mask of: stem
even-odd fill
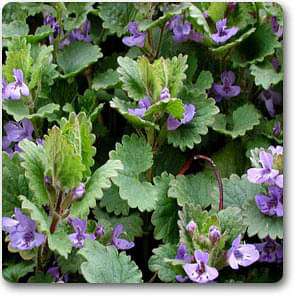
[[[55,212],[54,212],[52,217],[52,221],[50,227],[50,232],[52,235],[55,231],[58,223],[60,219],[59,215]]]
[[[190,159],[186,161],[179,171],[177,175],[184,175],[185,173],[190,167],[193,160],[193,158],[190,158]]]
[[[157,272],[154,273],[154,274],[148,282],[149,283],[153,283],[155,279],[157,276]]]
[[[206,156],[202,155],[196,155],[192,158],[195,160],[197,160],[201,159],[206,161],[212,166],[214,174],[216,178],[218,184],[219,192],[219,210],[222,210],[223,208],[223,186],[221,177],[219,169],[216,166],[216,165],[212,159]]]
[[[164,24],[161,29],[160,32],[160,34],[157,49],[156,47],[155,58],[156,58],[158,57],[162,41],[162,39],[165,27],[165,24]]]

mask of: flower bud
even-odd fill
[[[105,233],[104,226],[100,224],[96,226],[95,235],[96,237],[101,238]]]
[[[170,99],[170,95],[171,96],[168,88],[166,86],[165,88],[161,90],[160,96],[160,100],[166,100]]]
[[[190,234],[193,234],[197,227],[197,224],[192,220],[187,224],[186,229]]]
[[[72,194],[73,199],[77,199],[82,198],[85,192],[85,187],[84,183],[79,183],[81,184],[77,187],[73,189]]]
[[[272,130],[273,130],[273,134],[276,136],[279,136],[281,133],[281,126],[280,122],[276,122]]]
[[[209,239],[213,244],[217,242],[220,238],[221,237],[221,233],[219,229],[215,226],[210,226],[209,230],[209,234],[208,235]]]

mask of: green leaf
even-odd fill
[[[52,114],[59,111],[60,110],[60,106],[57,104],[53,103],[49,103],[39,108],[36,113],[27,116],[23,116],[29,119],[38,118],[50,118]]]
[[[174,259],[176,255],[177,249],[176,245],[169,244],[161,245],[161,246],[152,250],[154,254],[150,257],[148,264],[149,268],[152,272],[157,272],[159,277],[161,281],[166,282],[175,282],[176,280],[176,273],[172,267],[166,260],[169,259]]]
[[[81,160],[80,154],[76,153],[75,148],[62,133],[58,127],[54,126],[53,128],[48,131],[48,135],[45,136],[45,146],[44,144],[46,163],[46,171],[47,175],[51,176],[53,181],[54,187],[57,183],[57,180],[64,188],[73,188],[79,185],[83,177],[83,173],[86,169]]]
[[[122,169],[123,167],[122,163],[118,160],[108,160],[106,163],[95,171],[88,181],[85,188],[86,190],[84,197],[78,202],[74,202],[71,208],[71,214],[83,218],[88,215],[90,206],[92,208],[96,206],[96,199],[101,199],[103,196],[103,189],[107,189],[111,187],[111,179],[119,175],[117,171]]]
[[[122,144],[116,143],[116,150],[114,150],[109,153],[110,159],[117,159],[121,161],[124,166],[123,170],[119,172],[119,176],[114,178],[113,179],[114,184],[118,186],[121,198],[128,201],[129,206],[133,208],[137,207],[141,211],[150,211],[154,209],[157,198],[157,192],[154,186],[149,182],[143,182],[139,180],[138,176],[148,170],[153,165],[153,156],[151,146],[147,143],[145,139],[134,134],[130,136],[123,136],[122,140]]]
[[[61,127],[62,133],[75,148],[76,154],[80,155],[82,164],[85,166],[85,170],[83,174],[84,177],[92,175],[90,169],[94,164],[94,160],[93,158],[96,153],[96,149],[93,145],[95,139],[95,135],[91,133],[92,129],[92,124],[91,122],[84,112],[82,112],[77,115],[73,112],[74,113],[70,113],[68,120],[62,119],[61,123]]]
[[[143,119],[137,116],[128,113],[128,109],[131,108],[136,108],[136,105],[133,105],[127,101],[124,101],[118,98],[119,97],[114,97],[110,102],[110,106],[115,109],[127,120],[134,126],[138,128],[147,128],[147,127],[159,129],[158,125],[149,121]]]
[[[244,234],[246,230],[246,228],[244,224],[243,225],[242,211],[240,208],[236,207],[227,207],[227,208],[220,211],[218,213],[219,221],[220,219],[221,233],[226,232],[226,241],[229,247],[230,246],[231,246],[233,240],[240,234]]]
[[[118,61],[119,66],[117,70],[118,74],[119,72],[120,79],[123,84],[122,88],[127,92],[129,97],[135,99],[133,100],[138,100],[144,98],[146,95],[146,89],[141,77],[140,76],[138,67],[138,63],[132,59],[128,57],[118,57],[117,61]]]
[[[247,165],[248,161],[243,150],[243,146],[240,140],[234,140],[229,142],[222,148],[212,155],[211,157],[219,170],[222,177],[229,177],[232,173],[239,174],[243,174]]]
[[[22,209],[28,211],[30,214],[31,219],[35,221],[37,223],[39,230],[39,231],[47,233],[49,232],[50,222],[48,217],[46,213],[43,209],[38,207],[33,203],[27,199],[23,196],[21,196],[19,197],[22,202]]]
[[[119,38],[127,32],[127,26],[129,22],[135,20],[135,17],[138,12],[133,3],[101,3],[98,8],[98,13],[103,22],[102,26],[109,31],[109,34],[116,34]]]
[[[264,188],[258,184],[254,184],[248,181],[246,174],[241,177],[235,174],[232,174],[229,179],[225,178],[222,179],[223,185],[223,194],[224,208],[231,207],[237,207],[241,208],[249,200],[254,201],[256,195],[263,192]],[[218,203],[218,191],[216,190],[213,194],[215,199],[214,203]]]
[[[110,89],[115,87],[120,82],[118,72],[114,70],[110,69],[107,70],[107,71],[99,73],[96,73],[95,77],[93,79],[92,84],[92,88],[96,90],[103,89]]]
[[[97,219],[99,224],[104,224],[104,228],[106,224],[110,224],[111,228],[118,224],[123,224],[125,233],[128,240],[133,241],[135,237],[142,237],[143,233],[142,227],[143,223],[143,221],[141,217],[138,213],[132,213],[127,216],[122,216],[118,217],[110,215],[106,213],[98,207],[97,206],[94,213]],[[107,228],[104,229],[107,230]]]
[[[75,273],[80,272],[80,268],[81,264],[85,261],[83,257],[80,255],[79,255],[77,251],[74,250],[70,253],[69,254],[67,260],[65,257],[61,256],[60,255],[57,259],[57,261],[62,273]]]
[[[21,161],[18,154],[16,154],[10,159],[6,152],[2,152],[2,174],[3,178],[2,189],[2,212],[3,216],[10,216],[14,214],[14,208],[22,206],[18,197],[19,195],[23,195],[31,199],[33,193],[29,190],[28,181],[25,176],[25,172],[21,165]]]
[[[251,104],[244,104],[238,108],[230,115],[218,114],[215,119],[215,121],[211,128],[220,133],[231,136],[233,139],[246,134],[247,131],[252,130],[255,126],[259,124],[260,117],[261,117],[260,113],[256,110],[255,106]]]
[[[29,278],[27,282],[30,283],[51,283],[53,282],[53,278],[49,273],[37,272],[37,273]]]
[[[15,37],[14,39],[8,42],[8,51],[6,51],[6,62],[3,68],[3,74],[7,81],[10,82],[14,81],[13,73],[13,69],[22,69],[24,76],[25,83],[30,77],[31,68],[32,64],[32,59],[30,53],[31,45],[27,43],[25,38],[21,37]]]
[[[91,240],[86,240],[83,248],[79,250],[79,254],[83,256],[87,261],[81,264],[81,270],[84,277],[89,283],[142,283],[142,274],[135,263],[124,252],[118,253],[117,249],[113,246],[108,246],[106,247],[100,244],[99,242]]]
[[[227,8],[227,4],[222,2],[212,2],[209,7],[207,12],[209,17],[215,22],[216,22],[219,20],[224,18],[224,15]]]
[[[283,80],[283,72],[276,72],[273,66],[270,62],[266,61],[265,62],[255,65],[254,64],[250,66],[250,71],[252,76],[253,75],[255,79],[255,84],[258,86],[262,86],[266,91],[271,85],[275,85],[279,83],[279,82]]]
[[[202,93],[206,93],[206,90],[210,89],[214,81],[213,77],[210,71],[201,71],[199,75],[195,84],[195,87]]]
[[[168,196],[172,198],[176,198],[180,206],[184,206],[184,204],[190,204],[199,205],[203,208],[207,208],[211,204],[213,200],[212,193],[216,185],[216,181],[214,177],[210,173],[206,172],[204,173],[199,173],[195,175],[189,175],[185,176],[183,175],[179,175],[174,179],[171,180],[169,189]]]
[[[64,71],[64,75],[61,76],[64,78],[74,77],[90,65],[94,63],[103,56],[98,46],[87,43],[80,41],[76,41],[65,47],[58,53],[57,58],[57,62],[60,68]]]
[[[66,259],[68,258],[68,254],[70,254],[72,250],[72,244],[68,237],[67,233],[62,231],[57,231],[52,234],[49,234],[48,237],[48,243],[49,247],[52,251],[56,251],[58,254],[62,256]]]
[[[31,75],[31,79],[29,85],[30,90],[41,86],[44,74],[48,72],[48,67],[53,68],[54,71],[53,76],[47,83],[51,86],[54,82],[53,79],[57,77],[58,77],[59,73],[55,70],[56,66],[56,65],[52,64],[52,58],[53,46],[47,46],[43,45],[42,47],[39,47],[39,51],[37,57],[35,58],[35,62],[32,67]]]
[[[34,34],[27,35],[26,38],[29,43],[36,43],[43,40],[47,37],[51,35],[53,32],[54,31],[50,28],[51,27],[47,25],[43,25],[39,27],[38,26]]]
[[[283,217],[269,216],[262,214],[256,204],[254,198],[246,203],[243,207],[243,219],[244,225],[248,227],[247,232],[250,237],[257,234],[260,239],[266,238],[268,235],[272,239],[280,238],[282,240],[284,231],[283,226]]]
[[[156,204],[156,208],[153,214],[152,213],[151,221],[154,226],[154,235],[155,239],[160,240],[162,239],[164,243],[168,243],[176,244],[179,238],[179,234],[177,228],[178,213],[177,210],[177,204],[175,200],[168,197],[168,192],[170,181],[175,177],[164,172],[160,177],[154,177],[154,183],[158,190],[158,200]]]
[[[27,118],[29,114],[29,110],[27,105],[25,104],[23,100],[19,100],[21,101],[4,101],[2,102],[3,108],[6,112],[6,113],[10,115],[18,122],[25,118]]]
[[[223,45],[216,47],[211,48],[211,50],[214,54],[222,56],[224,56],[228,54],[230,50],[237,46],[250,36],[255,32],[256,28],[252,28],[250,29],[244,33],[242,35],[231,42],[229,42],[224,45]]]
[[[250,64],[254,64],[258,62],[262,62],[266,56],[274,54],[276,48],[282,47],[276,36],[272,31],[270,24],[263,24],[257,27],[256,31],[243,41],[239,46],[235,48],[231,56],[234,67],[244,67]],[[257,47],[253,47],[254,44]]]
[[[206,33],[210,36],[211,34],[209,26],[203,14],[203,10],[202,12],[198,7],[193,4],[190,4],[189,7],[189,18],[193,25],[194,26],[198,29],[200,30],[203,28]]]
[[[18,20],[13,20],[15,21],[11,22],[8,24],[3,23],[2,26],[2,30],[3,38],[11,38],[17,36],[22,36],[27,35],[29,31],[29,27],[25,22]]]
[[[70,2],[66,2],[68,3],[64,3],[65,8],[66,8],[64,12],[63,10],[64,22],[63,20],[64,28],[65,30],[70,31],[81,26],[83,22],[87,19],[87,14],[91,11],[93,10],[93,3],[89,2],[76,2],[74,3]]]
[[[129,211],[129,207],[127,203],[127,202],[120,198],[119,191],[118,187],[117,186],[113,184],[111,188],[107,190],[104,191],[104,195],[99,203],[100,207],[105,207],[107,212],[111,213],[112,212],[117,216],[121,214],[124,215],[128,215]]]
[[[3,278],[8,281],[11,282],[17,282],[23,277],[27,274],[33,272],[35,265],[35,263],[31,261],[22,261],[22,262],[15,264],[10,264],[8,267],[4,268],[3,269]]]
[[[25,170],[25,176],[28,180],[29,184],[29,187],[33,193],[34,196],[32,200],[36,205],[40,206],[44,205],[48,203],[48,194],[44,183],[45,169],[45,152],[43,148],[28,140],[24,140],[19,143],[20,147],[23,151],[19,154],[23,161],[21,165]]]
[[[215,116],[219,111],[218,107],[215,105],[215,101],[212,98],[206,99],[204,95],[200,95],[196,102],[191,99],[188,103],[193,103],[196,108],[196,113],[193,119],[190,123],[182,125],[174,131],[168,131],[167,137],[168,139],[168,143],[173,145],[175,147],[179,147],[181,151],[185,151],[187,148],[192,149],[195,144],[201,143],[201,135],[206,135],[208,132],[208,126],[212,125],[214,121]]]

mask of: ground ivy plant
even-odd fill
[[[3,185],[2,194],[3,276],[7,281],[37,283],[131,283],[154,282],[201,284],[243,282],[276,282],[282,277],[283,247],[283,83],[283,11],[277,3],[225,2],[169,3],[33,2],[11,2],[4,6],[2,16],[3,47],[2,86],[2,163]]]

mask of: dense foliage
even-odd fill
[[[283,60],[282,52],[283,12],[277,3],[200,2],[196,3],[39,3],[8,3],[2,11],[3,49],[2,106],[3,110],[2,155],[3,191],[2,197],[3,273],[5,279],[15,282],[85,282],[94,283],[191,282],[198,284],[217,282],[276,282],[282,277],[283,245],[283,127],[282,100]]]

